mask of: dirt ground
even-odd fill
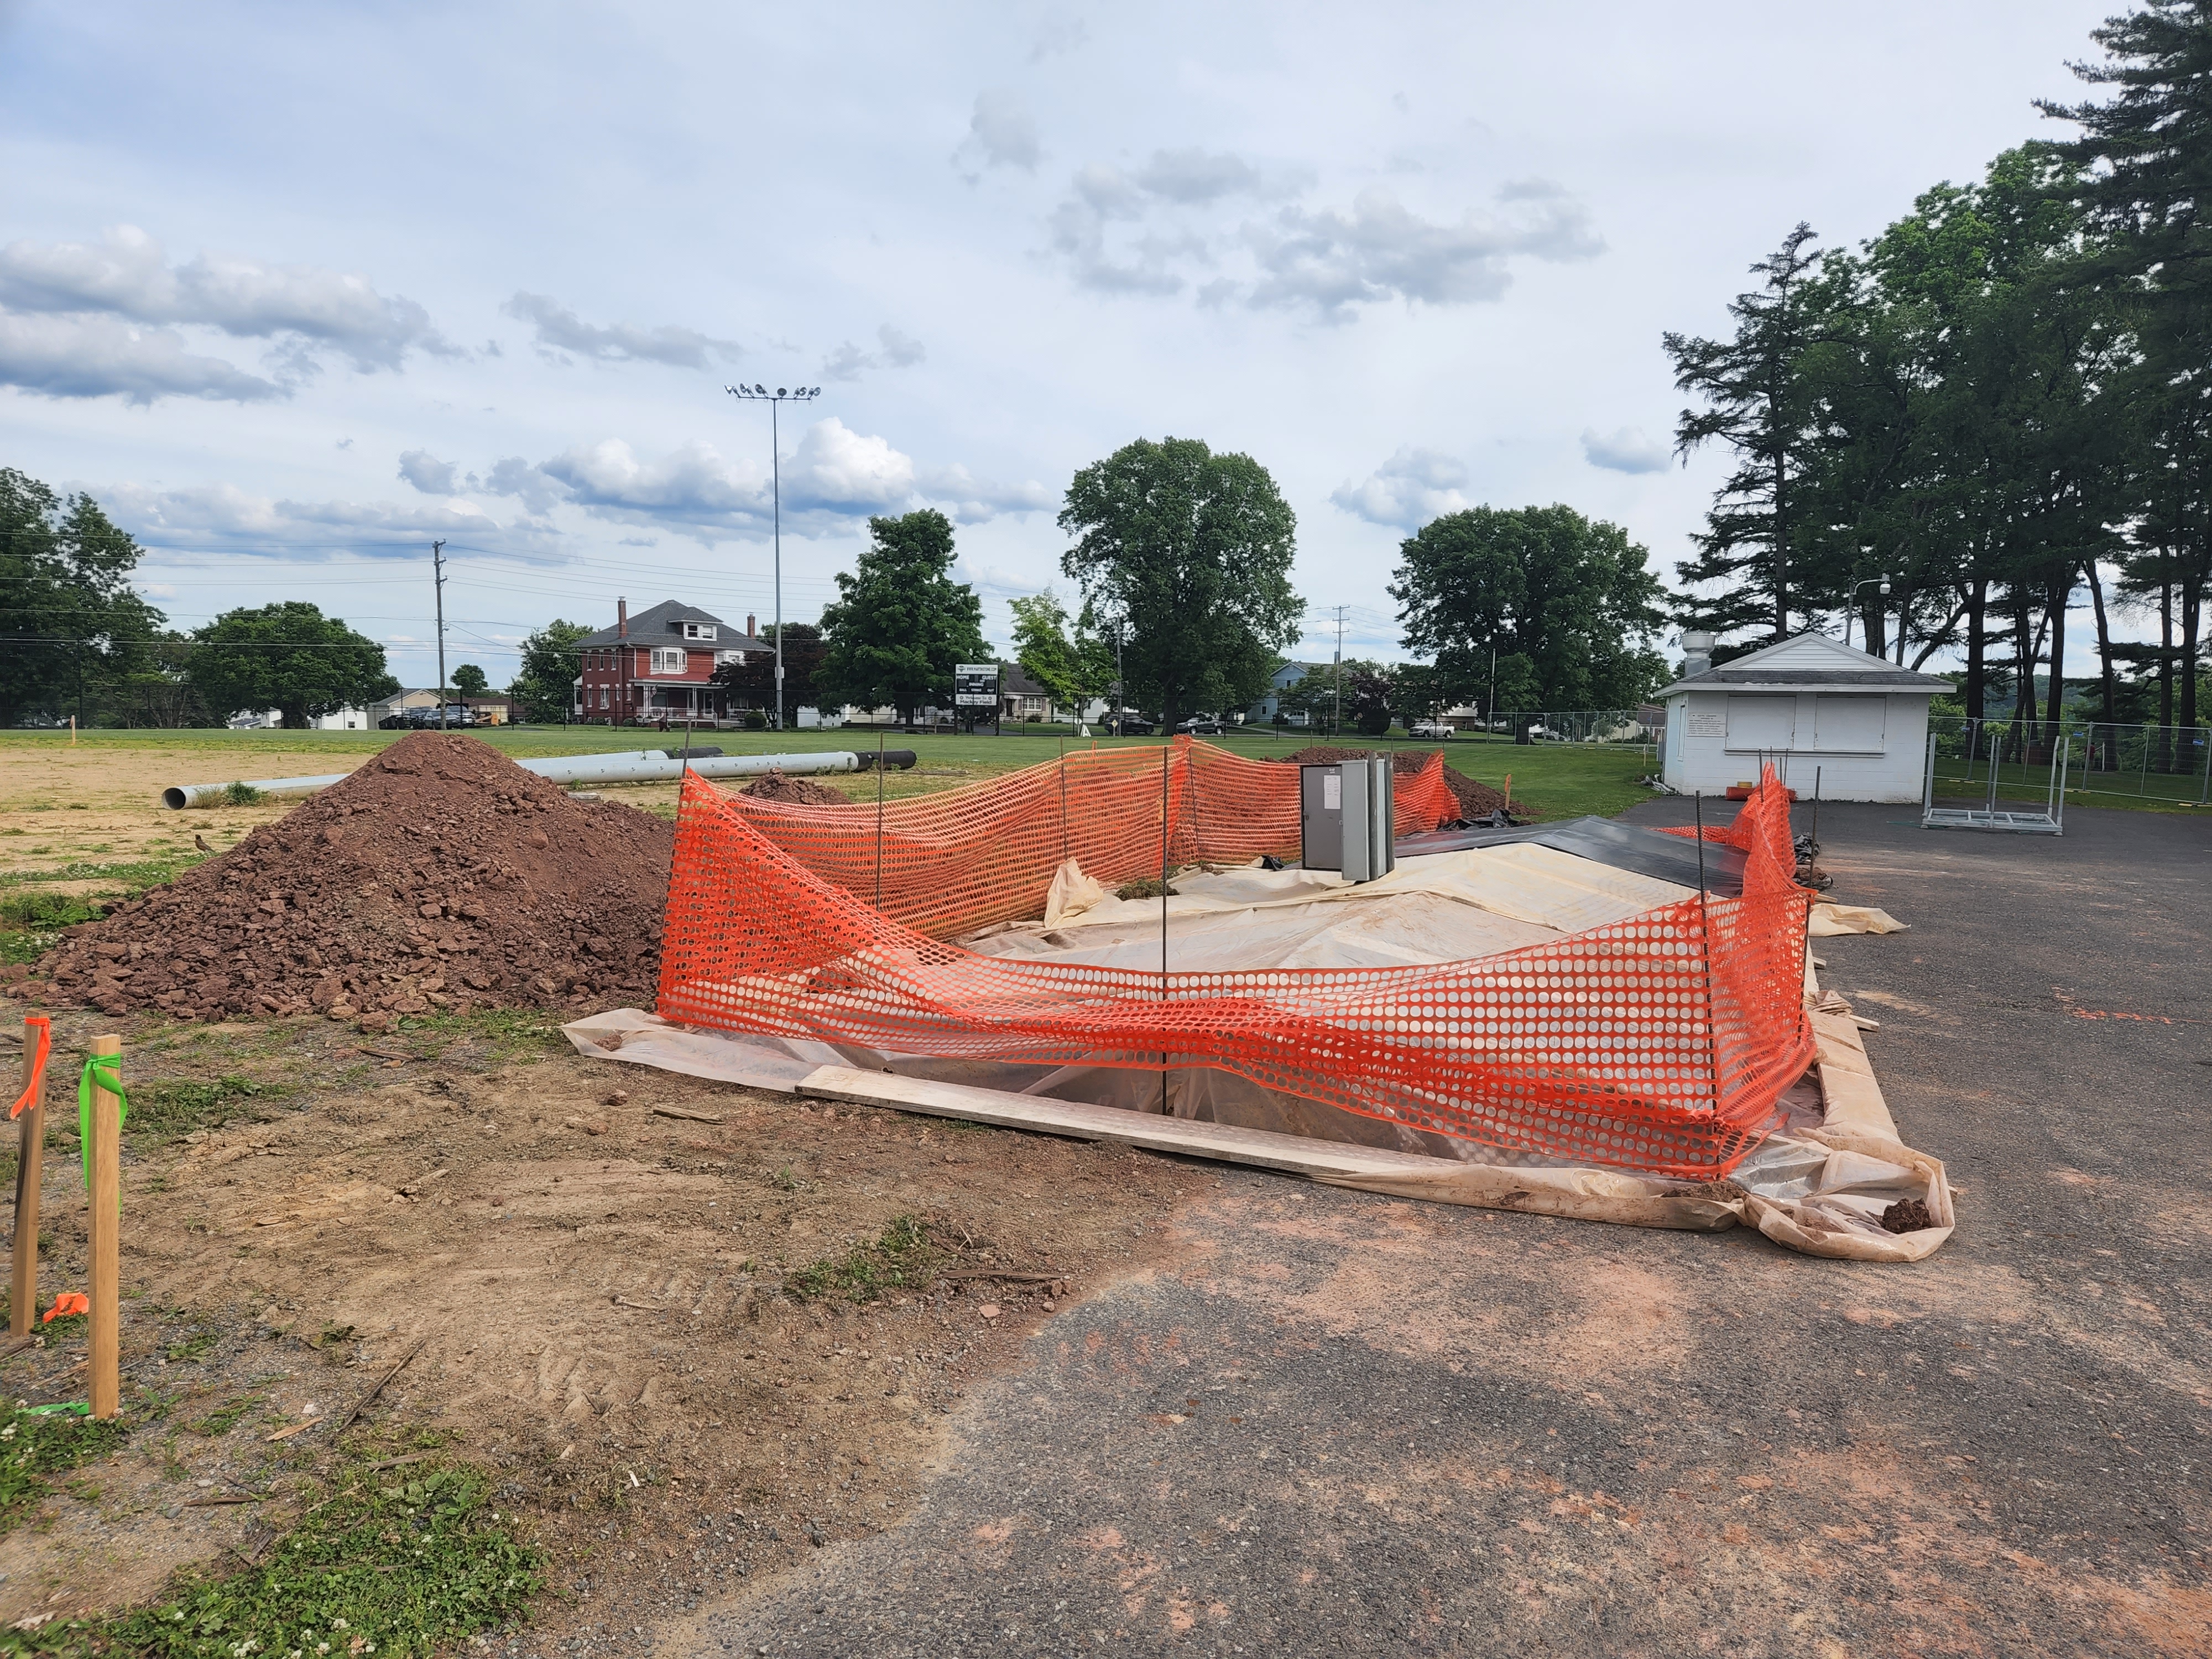
[[[124,1077],[147,1104],[125,1149],[125,1401],[147,1419],[122,1453],[92,1469],[0,1543],[0,1624],[38,1612],[103,1611],[150,1598],[176,1566],[265,1548],[332,1454],[329,1428],[399,1358],[413,1356],[346,1439],[382,1460],[447,1445],[491,1469],[552,1562],[532,1638],[659,1626],[713,1592],[784,1570],[817,1547],[874,1534],[900,1519],[945,1451],[941,1420],[974,1381],[1011,1367],[1024,1336],[1107,1273],[1144,1260],[1171,1207],[1206,1175],[1149,1156],[705,1084],[574,1054],[556,1029],[510,1014],[368,1039],[328,1019],[197,1027],[153,1018],[124,1023]],[[930,1287],[850,1284],[795,1301],[786,1286],[813,1263],[845,1263],[908,1215],[925,1224]],[[83,1202],[73,1152],[58,1144],[46,1160],[42,1296],[84,1285]],[[0,1386],[31,1402],[82,1396],[82,1338],[0,1361]],[[57,1094],[88,1036],[118,1022],[73,1012],[55,1019]],[[227,1098],[188,1115],[162,1105],[177,1083],[228,1080]],[[991,1269],[1060,1274],[1061,1285],[994,1281]],[[20,1030],[21,1006],[0,997],[0,1029]]]

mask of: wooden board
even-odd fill
[[[817,1068],[797,1085],[801,1097],[884,1107],[993,1125],[1200,1157],[1323,1178],[1368,1176],[1401,1177],[1451,1166],[1449,1160],[1312,1139],[1309,1138],[832,1066]]]

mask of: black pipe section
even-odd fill
[[[866,771],[876,769],[879,763],[886,769],[907,769],[915,766],[918,758],[916,751],[909,750],[888,750],[878,752],[859,751],[860,770]]]

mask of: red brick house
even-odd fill
[[[660,603],[631,619],[623,599],[616,624],[579,641],[580,672],[575,688],[574,718],[583,722],[614,724],[693,721],[718,723],[739,716],[753,699],[710,684],[718,665],[775,649],[772,643],[754,636],[751,617],[742,632],[702,610],[672,600]]]

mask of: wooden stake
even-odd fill
[[[20,1134],[11,1285],[11,1333],[15,1338],[28,1338],[34,1329],[43,1139],[42,1106],[45,1056],[38,1055],[35,1032],[27,1018],[23,1056],[24,1086],[31,1097],[19,1119]]]
[[[92,1170],[88,1224],[91,1261],[89,1302],[89,1399],[93,1419],[115,1418],[119,1410],[119,1103],[116,1097],[94,1085],[91,1098],[90,1139]],[[95,1036],[90,1048],[94,1055],[119,1055],[119,1035]]]

